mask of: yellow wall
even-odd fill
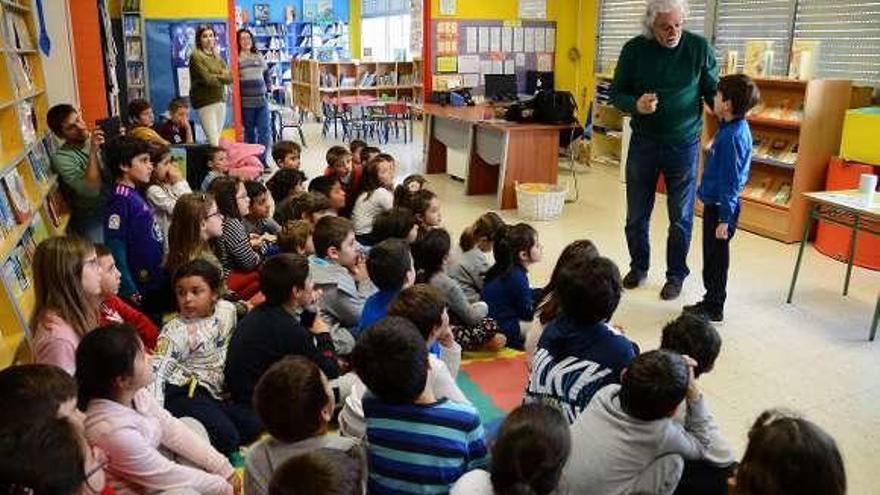
[[[228,15],[228,0],[142,0],[142,5],[143,15],[148,18],[226,18]]]
[[[555,81],[557,89],[571,91],[578,103],[581,120],[585,117],[590,101],[594,94],[594,72],[595,44],[598,15],[599,0],[547,0],[547,20],[557,21],[557,37],[555,63]],[[440,16],[440,0],[431,0],[432,19],[485,19],[514,20],[518,18],[518,10],[519,0],[457,0],[455,16]],[[569,60],[569,50],[574,47],[579,49],[581,57],[576,63]]]

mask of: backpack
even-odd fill
[[[568,123],[577,122],[576,113],[577,107],[576,100],[570,92],[566,91],[542,90],[534,97],[534,121],[544,123]]]

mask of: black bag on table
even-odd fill
[[[533,100],[534,111],[533,116],[535,122],[548,123],[567,123],[577,122],[576,112],[577,108],[576,100],[570,92],[566,91],[542,90],[536,94]]]

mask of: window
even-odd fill
[[[388,61],[409,59],[411,15],[409,5],[409,0],[362,0],[362,23],[361,27],[362,57],[380,61]]]
[[[788,71],[788,56],[791,40],[792,0],[719,0],[717,5],[714,43],[718,57],[719,66],[723,66],[728,52],[732,50],[737,52],[737,70],[742,70],[745,59],[746,40],[767,40],[774,55],[770,74],[776,76],[786,75]]]
[[[819,40],[817,75],[827,78],[851,79],[860,83],[876,85],[880,79],[880,4],[875,0],[798,0],[794,31],[794,39]]]
[[[767,40],[773,52],[772,76],[787,76],[792,45],[800,40],[814,40],[819,42],[815,77],[851,79],[859,83],[877,85],[880,80],[880,2],[873,0],[694,0],[689,2],[691,11],[685,28],[708,36],[716,49],[720,66],[724,65],[728,52],[737,51],[737,69],[741,71],[745,58],[746,40]],[[600,73],[612,70],[624,42],[640,32],[640,21],[644,11],[645,0],[601,0],[599,20],[596,67]]]
[[[598,44],[596,65],[598,72],[603,73],[610,72],[616,64],[617,59],[624,44],[634,36],[641,34],[642,20],[645,13],[645,0],[601,0],[598,33]],[[707,0],[694,0],[689,3],[690,14],[685,22],[685,29],[705,36]]]

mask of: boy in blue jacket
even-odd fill
[[[697,197],[704,203],[703,218],[703,281],[706,292],[701,302],[682,308],[686,312],[697,314],[715,323],[723,322],[723,310],[726,297],[727,274],[729,265],[729,244],[735,232],[740,209],[740,195],[748,179],[752,152],[752,136],[745,115],[759,100],[759,92],[753,81],[747,76],[740,74],[724,76],[719,82],[714,101],[714,113],[722,124],[709,150]]]

